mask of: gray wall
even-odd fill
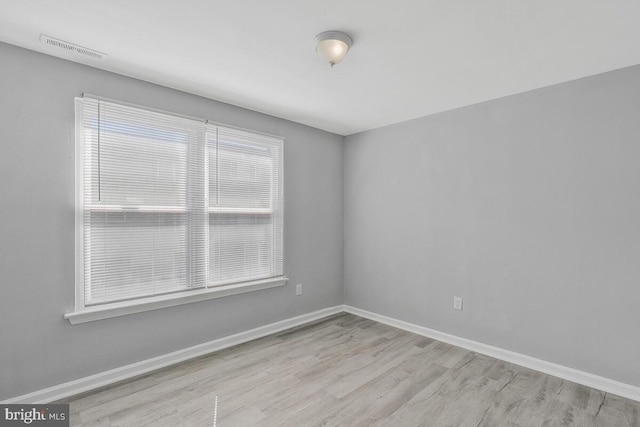
[[[269,116],[6,45],[0,44],[0,283],[0,400],[152,357],[304,313],[340,304],[343,300],[343,277],[342,216],[343,212],[342,137]],[[279,135],[285,136],[285,271],[291,282],[283,287],[73,326],[62,318],[63,312],[73,310],[74,300],[74,98],[85,92]],[[295,283],[304,283],[304,296],[295,297]]]
[[[640,67],[630,68],[379,129],[345,138],[276,118],[43,55],[0,43],[0,320],[0,400],[11,397],[343,302],[343,292],[347,304],[640,386],[639,356],[640,234]],[[285,136],[286,273],[292,280],[284,287],[72,326],[61,315],[73,308],[74,282],[74,100],[82,91]],[[452,296],[464,296],[464,312],[452,311]],[[296,298],[292,287],[303,282],[305,295]],[[343,254],[343,188],[344,192],[344,259]]]
[[[640,67],[633,67],[443,113],[347,137],[345,143],[345,302],[360,308],[640,386],[639,356],[640,298]],[[464,296],[464,312],[452,310],[453,295]]]

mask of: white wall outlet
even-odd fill
[[[461,297],[454,296],[453,303],[453,308],[456,310],[462,311],[463,307],[463,298]]]
[[[298,296],[302,295],[302,284],[297,284],[296,287],[296,295]]]

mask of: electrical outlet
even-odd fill
[[[462,311],[463,307],[463,298],[461,297],[454,296],[453,307],[456,310]]]
[[[296,287],[296,295],[298,296],[302,295],[302,284],[297,284]]]

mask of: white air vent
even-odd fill
[[[53,47],[65,50],[70,53],[78,54],[92,58],[101,60],[106,58],[108,55],[100,52],[83,47],[61,40],[42,34],[40,36],[40,42],[50,47]]]

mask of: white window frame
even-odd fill
[[[64,318],[69,320],[71,324],[76,324],[152,310],[254,291],[283,286],[287,283],[288,279],[283,275],[236,283],[220,284],[209,287],[190,289],[172,293],[138,298],[129,300],[85,306],[84,247],[84,192],[83,185],[84,181],[83,152],[84,148],[82,134],[83,130],[82,121],[78,119],[80,111],[76,110],[75,136],[76,142],[75,153],[76,159],[75,176],[76,187],[75,194],[75,302],[74,310],[64,314]],[[133,107],[155,112],[197,120],[209,125],[214,125],[222,126],[228,129],[236,129],[241,132],[249,132],[255,135],[262,135],[271,139],[275,138],[284,143],[284,138],[276,136],[214,123],[204,119],[182,116],[168,112],[126,103],[92,95],[84,94],[85,98]],[[280,164],[281,180],[283,175]],[[209,211],[215,210],[209,207]]]

